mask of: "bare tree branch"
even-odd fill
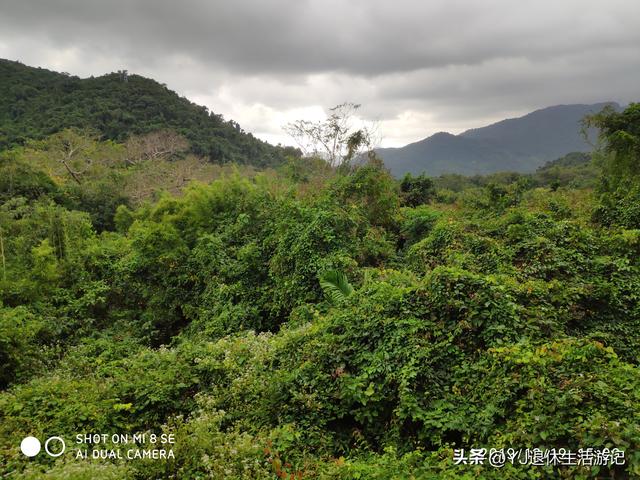
[[[159,130],[140,136],[133,136],[128,139],[126,145],[126,163],[133,165],[137,164],[143,161],[162,158],[170,158],[186,151],[189,147],[189,143],[185,137],[171,130]]]

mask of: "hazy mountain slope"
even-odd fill
[[[28,139],[43,137],[67,127],[93,128],[99,131],[105,139],[121,141],[131,134],[140,134],[163,128],[172,128],[183,134],[189,139],[193,153],[208,157],[213,161],[224,162],[232,161],[264,166],[278,163],[283,157],[281,150],[246,133],[234,121],[225,121],[222,116],[209,112],[205,107],[194,104],[157,82],[137,75],[129,75],[126,82],[119,73],[83,79],[38,68],[29,67],[17,62],[0,59],[0,149],[22,144]]]
[[[601,110],[608,103],[600,103],[591,105],[559,105],[535,111],[522,117],[506,120],[481,128],[469,130],[459,135],[439,133],[420,141],[400,148],[379,149],[378,152],[392,172],[398,176],[408,172],[415,173],[425,172],[431,175],[438,175],[443,173],[484,174],[499,171],[511,171],[530,172],[547,162],[574,151],[589,151],[591,147],[582,136],[580,121],[587,114]]]
[[[487,173],[492,171],[501,170],[503,165],[514,162],[509,152],[503,151],[486,142],[466,138],[443,132],[439,132],[428,138],[401,148],[378,149],[377,151],[393,174],[399,176],[408,172],[417,173],[424,171],[431,175],[436,175],[444,173],[458,173],[468,175],[479,173]]]

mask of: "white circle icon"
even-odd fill
[[[58,457],[63,454],[66,448],[66,444],[62,438],[57,436],[53,436],[53,437],[48,438],[45,443],[45,450],[47,454],[53,457]],[[49,443],[53,440],[57,440],[61,445],[61,449],[57,452],[53,452],[49,450]]]
[[[39,453],[41,449],[41,445],[40,441],[36,438],[32,436],[28,436],[23,439],[20,445],[20,448],[23,454],[28,457],[34,457]]]

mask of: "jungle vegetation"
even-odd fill
[[[182,479],[631,478],[640,476],[640,103],[620,111],[606,110],[586,120],[601,131],[601,144],[589,155],[576,154],[551,163],[531,174],[394,178],[373,155],[365,164],[333,168],[322,159],[293,156],[271,168],[215,165],[192,154],[203,147],[188,132],[144,125],[125,138],[99,125],[78,125],[51,133],[43,124],[32,138],[18,141],[5,134],[0,164],[0,475],[26,479],[112,479],[178,478]],[[141,431],[175,433],[175,459],[163,461],[77,460],[69,453],[58,458],[22,456],[18,446],[24,436],[73,438],[78,433],[131,433]],[[625,451],[625,465],[611,467],[454,465],[453,449],[472,448],[618,448]],[[78,81],[71,78],[59,88],[75,91]]]

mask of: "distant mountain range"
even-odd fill
[[[547,162],[563,156],[571,152],[586,152],[593,148],[581,134],[581,119],[588,114],[598,112],[607,105],[612,105],[616,110],[621,108],[616,102],[605,102],[588,105],[579,104],[553,106],[535,111],[521,117],[501,121],[485,127],[468,130],[458,135],[443,132],[437,133],[423,140],[398,148],[381,148],[376,151],[394,175],[401,176],[407,173],[418,174],[424,172],[429,175],[439,175],[445,173],[457,173],[466,175],[485,174],[500,171],[531,172]],[[590,132],[590,138],[595,137],[595,132]]]
[[[90,128],[100,133],[104,139],[122,141],[132,134],[144,134],[155,130],[169,128],[185,135],[190,143],[192,153],[219,163],[234,162],[264,167],[281,164],[289,150],[271,145],[242,130],[238,124],[189,101],[154,80],[121,72],[83,79],[66,74],[27,66],[18,62],[0,59],[0,150],[23,144],[32,139],[40,139],[67,127]],[[458,135],[441,132],[401,148],[386,148],[376,150],[393,174],[399,176],[407,173],[437,175],[444,173],[482,174],[500,171],[531,172],[545,163],[572,152],[590,151],[591,147],[580,134],[580,121],[586,114],[599,111],[608,103],[619,109],[619,105],[610,102],[590,105],[559,105],[535,111],[519,118],[505,120],[485,127],[469,130]]]
[[[100,133],[103,139],[122,141],[132,134],[142,134],[161,129],[172,129],[184,135],[189,140],[192,153],[218,163],[231,162],[250,164],[262,167],[277,165],[283,161],[286,153],[282,148],[271,145],[242,130],[238,124],[189,101],[155,80],[123,72],[82,79],[71,75],[27,66],[19,62],[0,59],[0,150],[24,144],[28,140],[39,139],[69,127],[90,128]]]

